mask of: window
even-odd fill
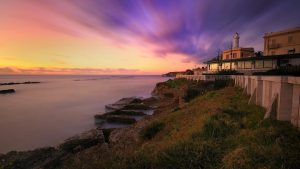
[[[245,66],[244,64],[245,69],[251,69],[252,67],[252,62],[250,61],[246,61],[244,62]]]
[[[293,41],[293,36],[288,36],[288,43],[292,43]]]
[[[266,68],[272,68],[273,64],[273,61],[271,60],[264,60],[263,67]]]
[[[243,69],[244,67],[244,62],[238,62],[238,66],[236,66],[240,69]]]
[[[241,52],[241,58],[243,58],[243,52]]]
[[[229,59],[229,54],[227,54],[226,57],[226,59]]]
[[[233,58],[236,58],[237,57],[237,53],[233,53]]]
[[[255,62],[255,67],[256,69],[263,68],[263,61],[262,60],[258,60],[256,61]]]
[[[276,39],[273,39],[272,41],[272,45],[276,45]]]

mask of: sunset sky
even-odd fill
[[[262,50],[263,44],[262,36],[266,32],[276,31],[292,27],[300,26],[300,0],[0,0],[0,74],[159,74],[171,71],[183,70],[201,65],[200,63],[216,56],[217,50],[228,47],[234,32],[240,32],[240,45],[244,47],[253,47],[257,50]]]

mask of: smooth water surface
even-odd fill
[[[43,82],[39,84],[28,84],[5,86],[0,86],[0,90],[13,88],[17,93],[11,94],[0,95],[0,153],[5,153],[12,150],[27,150],[45,146],[56,146],[64,140],[78,133],[91,129],[95,127],[93,116],[98,113],[104,112],[104,106],[114,102],[123,97],[139,96],[144,97],[149,97],[156,83],[168,79],[158,76],[0,76],[0,83],[13,82],[38,81]]]

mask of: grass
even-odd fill
[[[234,88],[224,88],[226,89],[211,92],[197,98],[191,102],[187,108],[175,112],[167,117],[161,117],[166,125],[163,133],[160,133],[158,137],[154,136],[150,142],[144,143],[143,150],[138,151],[137,155],[142,163],[147,165],[148,168],[184,169],[185,168],[195,169],[201,168],[248,169],[252,168],[297,169],[300,165],[300,136],[299,131],[292,126],[287,122],[283,122],[272,120],[263,120],[264,111],[261,107],[247,104],[248,98],[242,94],[241,90]],[[217,105],[216,113],[208,116],[205,110],[210,111],[210,104]],[[220,104],[211,103],[217,101],[221,98],[227,98]],[[141,156],[140,153],[145,153],[145,149],[149,151],[146,155]],[[195,106],[203,109],[194,110]],[[203,125],[196,124],[196,122],[203,122]],[[194,119],[188,117],[192,115]],[[204,103],[206,106],[201,107]],[[155,149],[153,152],[149,150]]]
[[[74,149],[78,148],[82,148],[83,149],[91,147],[99,143],[99,140],[97,139],[92,138],[94,139],[87,138],[89,139],[76,139],[67,141],[60,145],[59,148],[64,151],[74,153],[77,151]]]
[[[161,83],[156,84],[159,85],[165,85],[171,88],[176,88],[181,86],[189,82],[189,81],[183,78],[177,78],[179,79],[169,80],[168,81]]]
[[[143,139],[147,140],[151,139],[160,131],[165,127],[165,124],[161,122],[160,122],[157,121],[153,122],[147,126],[142,130],[140,134]]]

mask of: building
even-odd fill
[[[300,53],[300,27],[296,27],[296,28],[289,29],[277,32],[273,32],[265,33],[264,38],[264,55],[268,56],[273,55],[282,55],[291,54]]]
[[[208,70],[204,67],[200,68],[199,66],[198,68],[196,68],[192,70],[194,75],[202,75],[203,71],[204,72]]]
[[[239,35],[236,33],[233,38],[233,48],[223,51],[222,57],[216,58],[206,62],[208,65],[208,72],[216,72],[222,70],[235,70],[245,74],[251,74],[254,72],[260,72],[285,66],[294,65],[300,65],[300,28],[295,28],[283,31],[268,33],[265,34],[264,39],[264,56],[255,56],[253,48],[239,48]]]
[[[243,48],[239,47],[239,38],[240,38],[238,33],[236,32],[233,37],[233,44],[231,49],[224,50],[222,54],[222,60],[230,59],[234,59],[248,57],[253,57],[254,55],[254,48]]]

